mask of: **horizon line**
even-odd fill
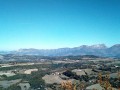
[[[109,48],[115,45],[120,45],[120,44],[114,44],[109,46],[105,44],[101,43],[103,44],[93,44],[89,45],[85,44],[77,46],[71,47],[64,47],[52,48],[32,48],[34,47],[26,48],[28,47],[23,48],[13,49],[9,50],[11,49],[5,49],[7,50],[3,49],[5,50],[0,50],[0,51],[4,51],[2,52],[7,51],[17,51],[21,49],[32,49],[45,50],[50,50],[59,49],[70,48],[74,48],[83,46],[87,46],[100,45],[104,45],[108,48]]]

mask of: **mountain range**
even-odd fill
[[[66,48],[50,49],[36,49],[32,48],[28,49],[20,49],[16,51],[10,51],[9,54],[13,54],[26,55],[34,55],[49,56],[65,56],[74,55],[72,56],[81,55],[93,55],[107,57],[120,57],[120,44],[116,44],[110,47],[108,47],[104,44],[99,44],[95,45],[87,46],[89,45],[83,45],[78,47],[70,48]],[[5,52],[4,53],[5,55]],[[8,52],[7,53],[8,55]]]

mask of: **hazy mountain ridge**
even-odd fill
[[[28,55],[34,55],[49,56],[61,56],[76,55],[89,55],[104,56],[115,56],[119,57],[120,55],[120,44],[117,44],[110,47],[108,47],[104,44],[99,44],[95,45],[87,46],[89,45],[84,45],[77,47],[71,48],[67,48],[51,49],[33,49],[35,48],[27,49],[20,49],[16,51],[12,51],[9,53],[13,54]]]

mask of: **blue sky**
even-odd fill
[[[67,47],[74,47],[87,44],[85,45],[99,44],[103,43],[109,46],[120,43],[120,0],[0,0],[0,50],[13,50],[21,48],[32,48],[45,49],[49,49]]]

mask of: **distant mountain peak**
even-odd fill
[[[104,49],[108,47],[104,44],[95,44],[97,45],[92,45],[89,47],[99,49]]]
[[[119,47],[120,45],[120,44],[117,44],[113,45],[113,47]]]
[[[14,51],[8,52],[11,54],[27,55],[34,55],[49,56],[60,56],[75,55],[89,55],[104,56],[109,56],[113,57],[115,56],[120,57],[120,44],[116,44],[110,47],[108,47],[104,44],[95,44],[97,45],[92,45],[90,46],[86,45],[82,45],[78,47],[70,48],[66,48],[50,49],[32,49],[34,48],[26,49],[20,49],[16,51]],[[0,53],[5,54],[7,53],[3,53],[2,52]]]
[[[88,45],[81,45],[80,48],[84,48],[89,47]]]

